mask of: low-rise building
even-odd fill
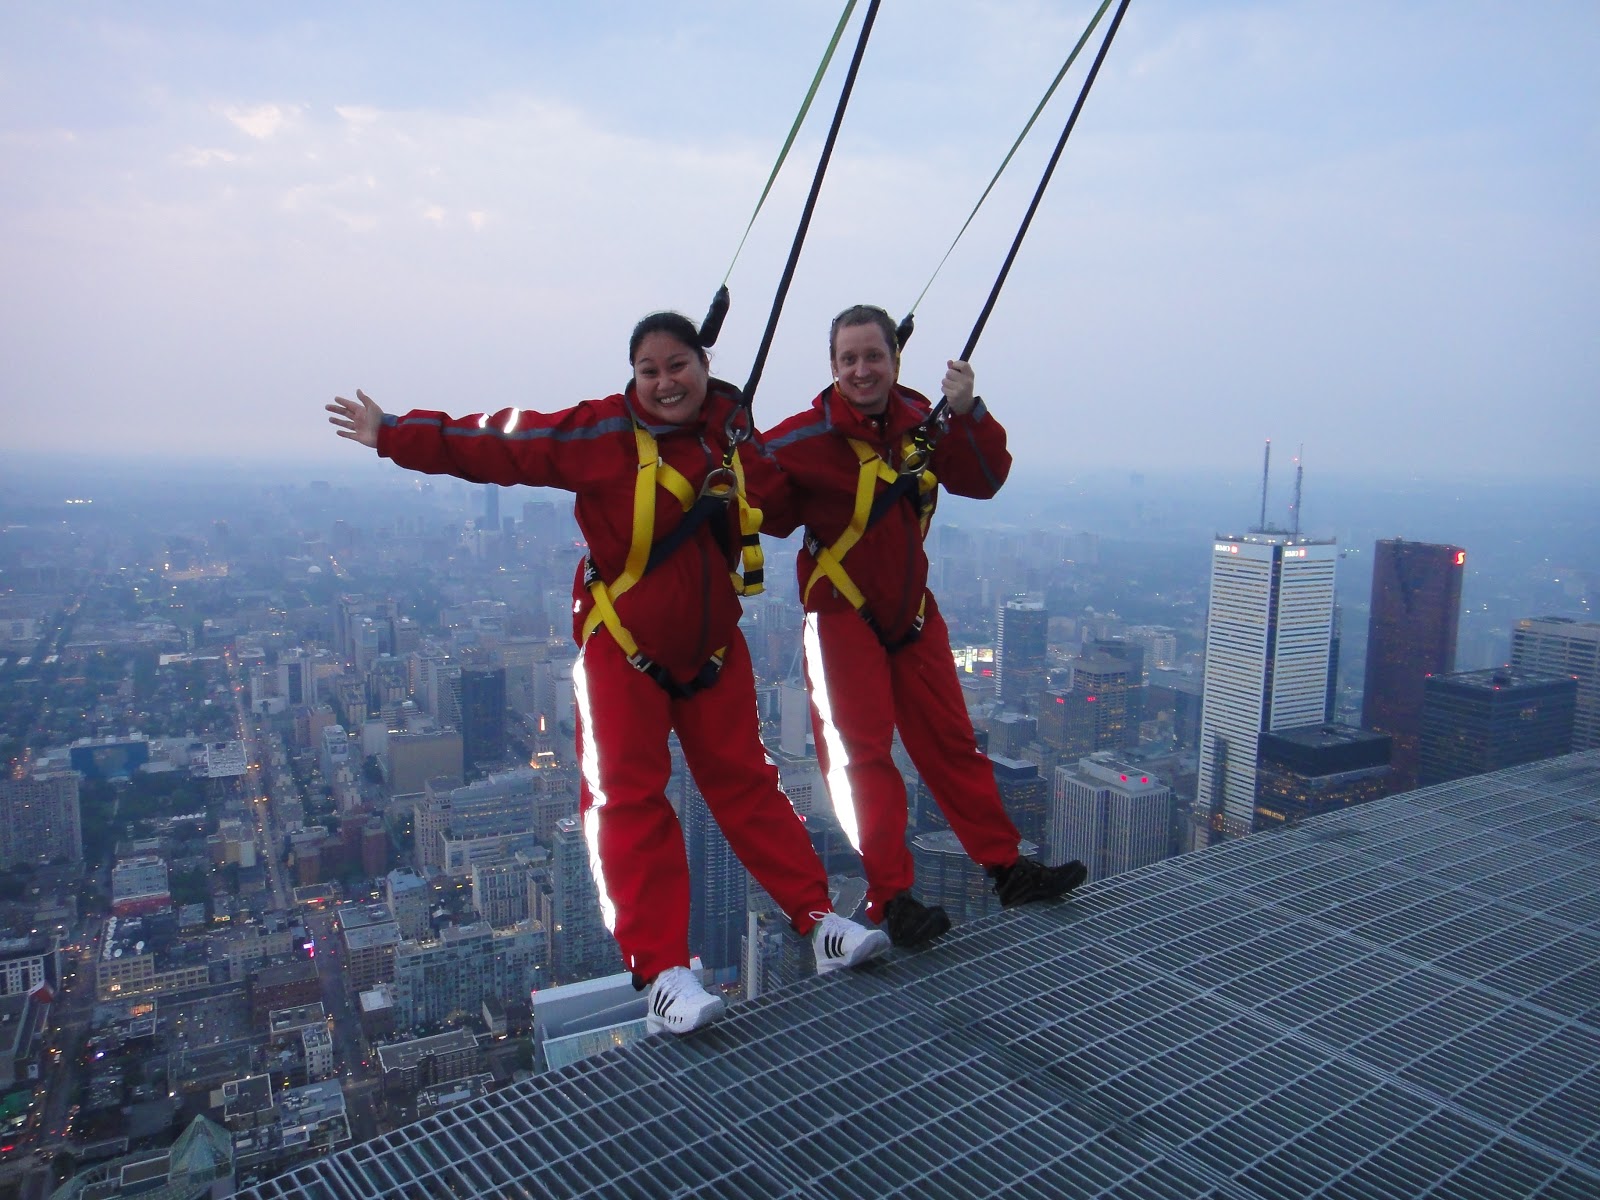
[[[293,1008],[318,1002],[321,995],[320,981],[314,961],[303,959],[259,969],[251,974],[249,987],[252,1021],[258,1027],[265,1027],[272,1011]]]
[[[167,947],[158,955],[156,947],[145,939],[142,921],[114,917],[108,920],[96,969],[97,998],[102,1001],[171,994],[207,985],[211,980],[210,968],[202,953],[198,961],[175,957]]]
[[[170,908],[171,902],[167,863],[155,854],[141,854],[119,860],[112,868],[112,894],[113,912],[119,917],[136,917]]]
[[[433,1036],[380,1046],[376,1052],[386,1095],[405,1100],[413,1099],[419,1089],[471,1076],[484,1071],[484,1056],[474,1035],[469,1030],[457,1028]]]

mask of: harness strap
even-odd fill
[[[824,546],[811,530],[805,532],[805,545],[816,564],[803,590],[802,601],[806,600],[817,583],[825,577],[877,634],[887,649],[894,650],[919,636],[925,618],[926,598],[925,590],[916,616],[906,637],[892,644],[888,642],[869,609],[864,595],[845,570],[842,561],[870,527],[891,505],[879,503],[899,486],[895,499],[904,494],[904,480],[916,480],[920,532],[925,538],[937,493],[937,478],[926,468],[914,475],[904,475],[892,469],[875,450],[859,439],[847,438],[858,460],[859,470],[853,511],[846,528],[831,546]],[[913,445],[909,437],[903,442],[902,453],[911,453]],[[879,481],[889,485],[883,493],[876,492]]]
[[[678,683],[658,664],[641,653],[634,638],[620,620],[613,602],[681,545],[715,513],[725,512],[729,499],[737,498],[740,509],[742,578],[739,571],[730,572],[736,591],[746,595],[761,592],[764,560],[758,534],[763,513],[745,501],[743,465],[731,443],[719,471],[712,471],[699,492],[680,471],[661,459],[655,438],[642,426],[634,424],[635,441],[640,460],[636,480],[630,546],[622,573],[608,585],[600,576],[592,558],[586,560],[584,583],[594,602],[580,633],[583,643],[603,624],[631,663],[675,697],[684,698],[714,683],[728,648],[719,648],[689,683]],[[666,489],[678,502],[686,516],[660,543],[653,543],[657,486]]]

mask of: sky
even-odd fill
[[[388,410],[554,409],[622,388],[632,323],[661,307],[700,317],[724,276],[843,5],[832,0],[549,3],[71,3],[6,0],[0,22],[0,461],[71,455],[143,461],[346,463],[367,451],[332,436],[321,405],[360,386]],[[1008,429],[1019,470],[1035,477],[1097,469],[1257,475],[1265,437],[1282,464],[1303,444],[1306,470],[1357,478],[1593,477],[1600,433],[1600,13],[1593,0],[1488,3],[1475,0],[1133,0],[974,355],[978,389]],[[826,322],[851,302],[908,311],[1098,4],[1083,0],[885,0],[876,23],[754,406],[763,427],[804,406],[828,381]],[[1098,33],[919,305],[901,380],[927,392],[967,339],[1086,73]],[[866,5],[862,0],[786,167],[731,272],[732,307],[712,369],[739,384],[747,378]]]

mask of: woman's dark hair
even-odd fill
[[[830,327],[829,342],[829,362],[835,358],[837,333],[841,328],[868,325],[875,325],[881,329],[893,357],[898,360],[899,354],[899,345],[896,322],[880,307],[869,305],[854,305],[840,313],[834,318]]]
[[[639,346],[646,337],[654,333],[665,333],[695,352],[703,364],[708,364],[708,357],[697,328],[691,320],[679,313],[671,311],[659,311],[647,315],[636,324],[629,339],[629,364],[633,363],[637,356]]]

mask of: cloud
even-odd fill
[[[298,113],[299,109],[273,104],[266,104],[248,108],[230,107],[223,109],[223,114],[229,122],[248,135],[259,140],[265,140],[274,136]]]
[[[227,377],[233,413],[207,431],[256,428],[255,414],[360,382],[397,405],[461,407],[499,390],[546,408],[620,383],[626,327],[654,307],[702,313],[739,240],[822,40],[803,4],[745,28],[711,19],[672,40],[673,103],[661,102],[661,46],[619,22],[602,38],[589,18],[538,13],[490,38],[466,23],[417,18],[374,47],[369,29],[299,24],[270,45],[252,37],[172,54],[159,88],[110,76],[89,101],[72,91],[0,120],[1,217],[14,235],[0,242],[0,350],[20,412],[19,445],[63,437],[48,400],[59,392],[108,398],[85,426],[109,430],[137,410],[152,441],[165,437],[171,406],[213,404],[210,380]],[[1504,73],[1481,69],[1502,53],[1540,63],[1532,50],[1456,26],[1478,55],[1434,54],[1407,17],[1392,50],[1365,46],[1366,17],[1337,23],[1331,5],[1234,2],[1201,10],[1156,0],[1132,8],[975,355],[981,388],[1012,429],[1016,453],[1062,463],[1117,455],[1148,469],[1256,454],[1259,435],[1306,443],[1311,461],[1434,466],[1447,460],[1488,469],[1510,459],[1580,468],[1598,363],[1588,328],[1600,306],[1593,196],[1597,142],[1572,130],[1596,93],[1561,64],[1583,37],[1544,30],[1554,66]],[[814,216],[762,386],[769,416],[816,390],[824,317],[855,300],[909,306],[1088,14],[1024,1],[886,8]],[[1058,96],[919,307],[906,381],[931,387],[979,311],[1081,79],[1081,69]],[[738,383],[752,359],[807,189],[841,65],[837,64],[730,279],[735,298],[715,366]],[[292,453],[326,435],[313,416],[271,422],[251,444]],[[964,20],[962,72],[943,69],[952,26]],[[146,49],[119,62],[161,61]]]
[[[372,126],[378,122],[381,114],[377,108],[370,106],[335,105],[334,110],[349,126],[358,131]]]
[[[173,157],[179,164],[188,167],[204,168],[220,164],[231,164],[239,161],[239,156],[227,150],[218,148],[201,148],[190,146],[180,151]]]

